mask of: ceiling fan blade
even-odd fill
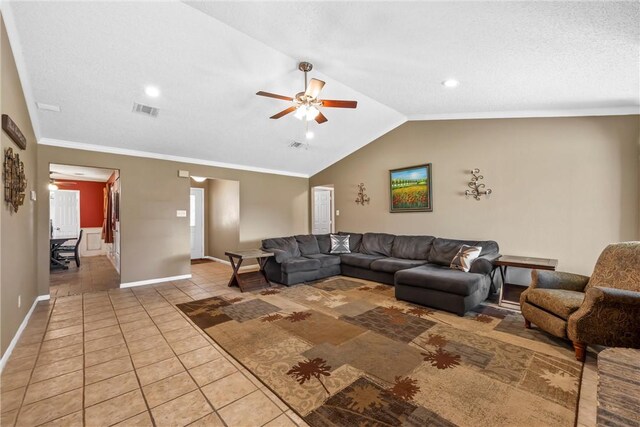
[[[270,117],[272,119],[278,119],[296,110],[296,106],[292,106]]]
[[[268,92],[260,91],[256,93],[256,95],[268,97],[278,99],[289,101],[293,101],[293,98]]]
[[[357,106],[357,101],[335,100],[321,100],[322,105],[323,107],[338,108],[356,108]]]
[[[323,112],[319,112],[315,119],[315,121],[319,124],[321,124],[326,122],[329,120],[321,113]]]
[[[317,79],[311,79],[305,93],[306,96],[312,98],[317,98],[317,97],[325,84],[325,82]]]

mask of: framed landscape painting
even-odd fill
[[[398,169],[390,170],[390,212],[417,212],[415,211],[430,212],[433,210],[432,203],[432,181],[431,174],[432,164],[427,164]]]

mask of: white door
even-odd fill
[[[191,188],[190,193],[190,222],[191,244],[191,259],[199,259],[204,257],[204,189],[200,188]]]
[[[314,189],[314,204],[313,219],[312,234],[326,234],[332,232],[332,191],[325,189]]]
[[[50,192],[50,216],[53,238],[61,238],[66,237],[73,238],[78,237],[80,228],[80,192],[77,190],[56,190]]]

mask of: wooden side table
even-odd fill
[[[253,250],[235,251],[228,251],[224,253],[228,257],[233,269],[233,274],[228,285],[229,287],[238,286],[242,292],[261,288],[270,285],[264,272],[264,267],[268,258],[275,254],[263,251],[258,249]],[[242,264],[245,259],[256,259],[260,267],[258,271],[240,273],[239,270]]]
[[[508,267],[528,269],[548,270],[555,271],[558,263],[557,259],[538,258],[507,255],[503,255],[493,263],[500,269],[502,281],[499,298],[499,305],[507,308],[519,310],[520,306],[519,300],[520,294],[529,286],[526,286],[506,283],[507,271]]]

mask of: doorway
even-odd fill
[[[204,188],[196,188],[192,187],[190,190],[190,223],[191,255],[191,259],[200,259],[204,258]]]
[[[119,170],[59,164],[49,164],[49,205],[50,279],[50,297],[61,297],[89,292],[118,288],[120,284],[120,178]]]
[[[335,232],[334,199],[334,188],[330,186],[318,186],[312,188],[312,234],[327,234]]]

